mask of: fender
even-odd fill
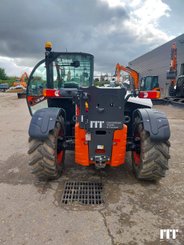
[[[48,137],[49,132],[55,128],[55,124],[58,117],[61,113],[63,109],[59,108],[54,108],[46,108],[36,111],[32,117],[29,128],[29,136],[33,138],[40,139],[44,139]]]
[[[157,141],[162,142],[167,141],[170,137],[170,129],[168,120],[163,112],[158,111],[154,109],[139,109],[134,112],[134,118],[135,118],[137,112],[142,119],[143,125],[145,130],[150,133],[150,137],[153,141]]]

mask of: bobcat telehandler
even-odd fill
[[[170,128],[168,121],[164,113],[151,109],[152,104],[150,99],[138,98],[145,96],[139,92],[137,83],[134,84],[134,88],[131,93],[127,93],[125,87],[105,88],[100,88],[93,86],[94,59],[93,55],[85,53],[53,52],[51,43],[47,42],[45,46],[45,58],[37,64],[30,75],[27,88],[27,102],[32,117],[29,128],[29,151],[30,159],[29,164],[34,175],[41,180],[49,180],[58,178],[61,174],[64,166],[65,154],[66,150],[75,150],[75,162],[83,166],[88,166],[92,164],[99,168],[104,168],[108,165],[112,167],[116,167],[125,163],[125,156],[127,151],[131,151],[133,170],[138,179],[151,180],[158,180],[165,175],[166,170],[168,169]]]

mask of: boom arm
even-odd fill
[[[176,84],[177,70],[177,50],[176,43],[173,43],[171,48],[171,52],[170,67],[166,77],[168,79],[172,81],[170,82],[174,85]]]
[[[172,47],[171,48],[171,58],[170,67],[170,71],[175,71],[176,73],[177,67],[177,52],[176,43],[173,43]]]
[[[20,82],[27,82],[24,80],[28,79],[28,75],[25,71],[20,78]]]
[[[133,78],[134,82],[134,86],[136,90],[137,89],[139,88],[139,73],[129,67],[126,67],[117,63],[116,66],[115,75],[116,73],[117,80],[119,83],[120,79],[120,75],[121,71],[125,71],[125,72],[129,73],[129,75]]]
[[[25,71],[18,80],[17,78],[18,81],[14,82],[13,85],[14,86],[21,85],[26,88],[27,87],[27,83],[26,80],[28,80],[28,75]]]

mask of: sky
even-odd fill
[[[118,62],[123,65],[127,65],[129,61],[134,59],[176,37],[184,32],[182,24],[183,18],[184,0],[30,0],[0,0],[0,67],[4,68],[6,72],[9,76],[14,75],[20,76],[25,70],[29,73],[36,63],[44,57],[44,43],[50,40],[53,44],[53,51],[68,51],[85,52],[92,53],[95,57],[95,72],[114,72],[115,66]]]

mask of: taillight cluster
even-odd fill
[[[155,99],[159,99],[160,97],[160,92],[158,91],[140,91],[138,97],[141,98],[146,98]]]
[[[55,89],[43,89],[43,96],[46,97],[60,97],[61,96],[60,91],[61,90]]]

